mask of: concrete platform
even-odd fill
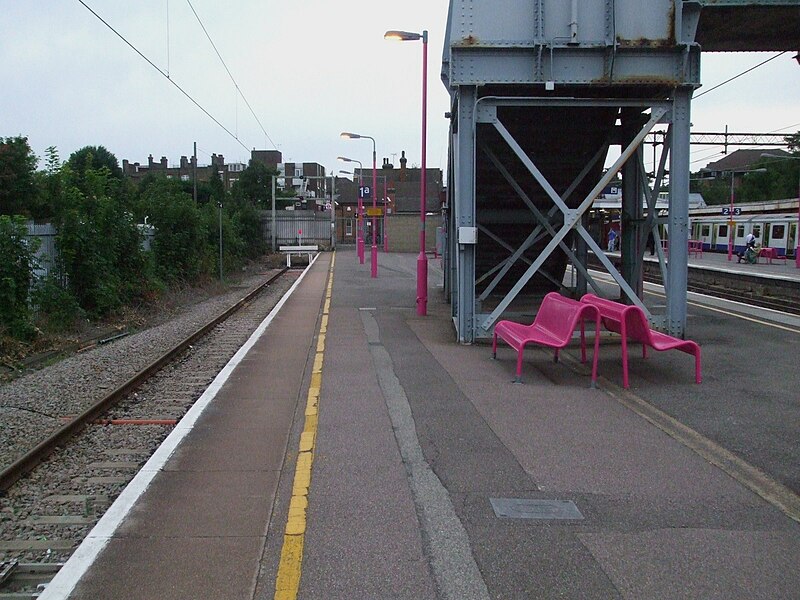
[[[527,350],[522,385],[514,385],[514,352],[501,346],[495,362],[487,345],[456,345],[437,261],[430,260],[429,316],[415,316],[415,255],[379,254],[379,278],[370,278],[369,265],[359,265],[354,251],[337,251],[330,306],[327,314],[313,464],[303,542],[298,598],[601,598],[794,598],[800,588],[800,449],[797,444],[800,398],[795,355],[800,346],[800,319],[723,303],[690,306],[689,336],[703,347],[704,383],[694,385],[692,357],[679,353],[655,353],[645,361],[632,352],[630,391],[620,389],[619,344],[604,339],[600,359],[601,390],[589,389],[589,374],[570,349],[559,364],[545,351]],[[76,552],[74,598],[275,598],[275,588],[303,419],[325,298],[325,283],[332,255],[323,254],[284,306],[123,520],[91,562]],[[516,499],[529,508],[525,519],[497,516],[492,500]],[[572,502],[581,519],[556,518],[564,502]],[[649,287],[647,303],[663,302],[655,289]],[[41,598],[61,597],[55,587]]]

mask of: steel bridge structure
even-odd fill
[[[800,0],[450,0],[441,75],[451,97],[446,218],[445,287],[459,341],[467,344],[489,336],[499,318],[531,317],[545,293],[554,290],[576,297],[597,286],[587,266],[591,251],[622,289],[622,301],[642,306],[655,326],[681,337],[685,335],[687,291],[690,119],[692,93],[699,87],[702,51],[797,50],[800,46]],[[621,260],[617,268],[590,233],[588,212],[600,192],[620,173],[622,177]],[[647,236],[655,236],[667,296],[665,313],[653,315],[642,303],[642,263]],[[655,201],[668,171],[670,198],[668,223],[670,246],[668,258],[661,251]],[[644,169],[643,148],[656,127],[666,128],[653,182]],[[569,263],[577,275],[567,284],[564,276]],[[608,169],[605,161],[617,156]]]

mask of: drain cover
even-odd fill
[[[584,517],[573,502],[568,500],[559,500],[512,498],[489,498],[496,516],[502,518],[550,520],[582,520]]]

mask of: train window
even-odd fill
[[[756,223],[753,227],[752,231],[753,235],[757,238],[759,238],[761,234],[761,225]]]
[[[701,228],[701,237],[708,237],[710,234],[710,226],[708,225],[703,225]]]
[[[728,235],[728,225],[719,225],[718,228],[718,237],[727,237]]]
[[[785,232],[785,226],[776,224],[772,226],[771,237],[773,239],[783,239]]]
[[[740,238],[744,236],[744,227],[743,225],[739,225],[736,229],[736,238]]]

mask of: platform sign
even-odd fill
[[[722,207],[722,215],[727,216],[732,215],[737,216],[741,214],[741,208],[739,207],[734,207],[731,212],[731,207]]]
[[[360,186],[359,189],[359,196],[363,199],[367,199],[372,197],[372,193],[371,186]]]
[[[367,207],[366,210],[367,216],[374,216],[378,217],[382,216],[383,212],[383,208],[375,208]]]

